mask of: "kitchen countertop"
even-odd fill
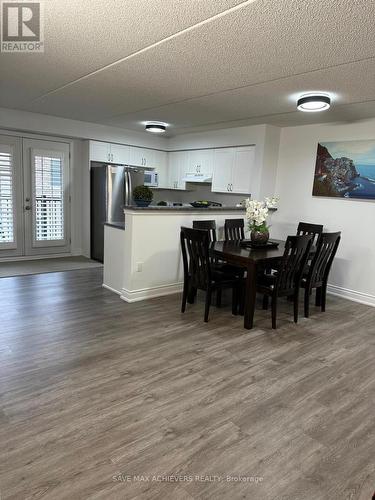
[[[104,225],[107,226],[115,228],[122,230],[126,229],[125,228],[125,222],[123,221],[124,222],[118,221],[120,222],[105,222]]]
[[[130,206],[125,206],[123,210],[144,211],[192,211],[190,212],[202,211],[206,212],[211,211],[245,211],[245,207],[236,207],[232,206],[228,207],[222,206],[224,207],[215,207],[199,208],[195,208],[191,206],[150,206],[146,207]]]

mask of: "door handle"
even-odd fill
[[[31,210],[31,206],[28,206],[28,205],[24,207],[26,211],[30,211]]]

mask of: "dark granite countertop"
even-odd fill
[[[118,221],[120,222],[105,222],[104,225],[115,228],[122,230],[126,229],[125,228],[125,222],[123,221],[124,222]]]
[[[201,211],[205,212],[214,211],[245,211],[245,207],[236,207],[232,206],[228,207],[215,207],[199,208],[195,208],[191,206],[172,206],[174,207],[166,206],[150,206],[146,207],[130,206],[125,206],[124,208],[125,210],[144,211],[189,211],[194,212]]]

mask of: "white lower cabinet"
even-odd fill
[[[255,146],[243,146],[245,147],[214,149],[212,192],[243,194],[251,194],[252,191],[251,186],[254,175],[255,161]]]

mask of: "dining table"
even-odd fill
[[[278,243],[278,247],[268,248],[261,247],[257,248],[246,246],[240,241],[216,241],[211,244],[211,253],[220,260],[246,269],[245,286],[244,319],[244,329],[253,329],[253,323],[256,299],[257,275],[260,270],[277,264],[283,256],[285,247],[285,241],[272,239],[272,241]]]

